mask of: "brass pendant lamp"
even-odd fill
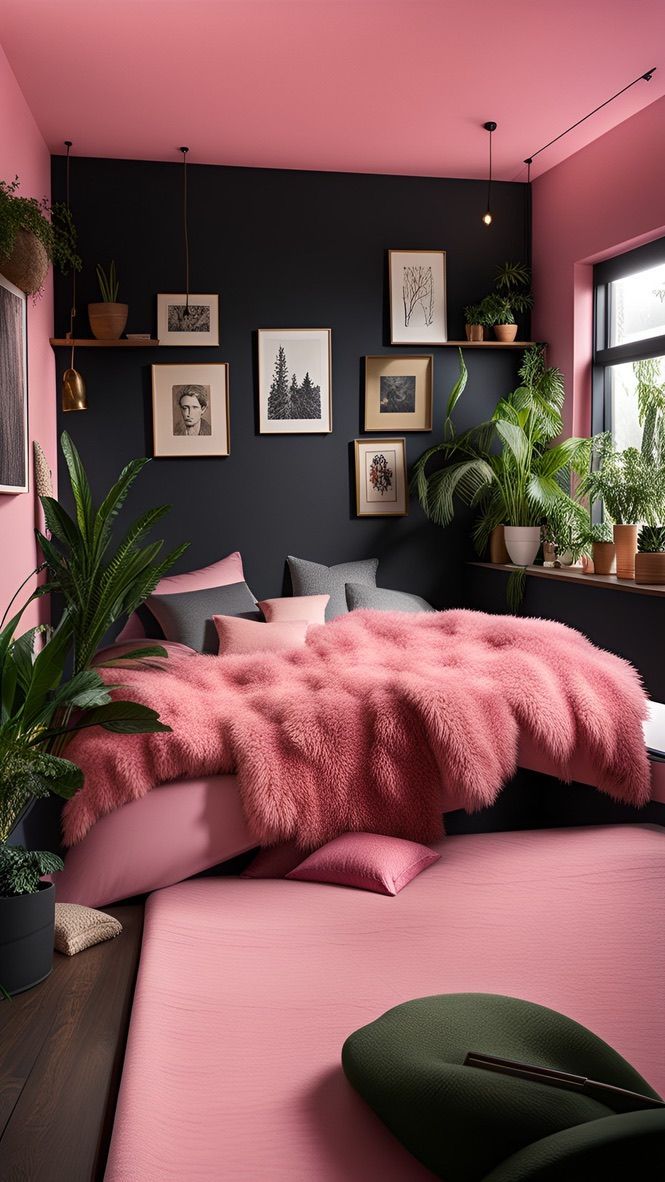
[[[83,377],[74,367],[75,345],[74,322],[76,315],[76,270],[72,267],[72,299],[70,311],[70,326],[68,336],[72,343],[71,347],[70,366],[63,374],[61,392],[61,404],[63,412],[84,411],[88,409],[85,383]],[[67,209],[70,210],[70,150],[72,145],[72,141],[64,141],[67,149],[66,170],[66,199]]]

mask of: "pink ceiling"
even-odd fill
[[[145,0],[0,0],[0,40],[49,149],[58,153],[68,137],[78,155],[173,160],[181,143],[191,146],[190,162],[305,169],[471,177],[487,175],[487,136],[480,124],[494,118],[495,174],[502,179],[525,179],[524,158],[638,75],[658,65],[653,81],[641,83],[540,157],[532,175],[537,175],[665,93],[665,0],[481,0]]]

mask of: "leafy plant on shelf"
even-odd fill
[[[665,525],[644,525],[640,530],[638,536],[638,551],[642,553],[661,553],[665,552]]]
[[[465,322],[481,324],[486,327],[492,327],[499,324],[511,324],[516,322],[518,316],[530,310],[533,306],[533,297],[530,291],[530,272],[528,267],[520,262],[506,262],[497,269],[495,276],[495,289],[481,300],[479,304],[472,305],[465,310]],[[469,319],[470,312],[475,316],[473,320]]]
[[[465,324],[474,325],[481,325],[483,322],[481,318],[483,314],[483,309],[481,303],[469,305],[464,309]]]
[[[617,524],[653,523],[665,517],[665,464],[655,462],[637,448],[628,448],[623,451],[617,450],[611,435],[607,433],[597,436],[593,443],[591,459],[592,463],[580,482],[579,495],[588,498],[590,502],[602,502],[609,520]]]
[[[96,272],[97,278],[103,302],[110,303],[116,303],[119,292],[119,284],[115,262],[113,259],[109,265],[108,276],[101,265],[97,263]]]
[[[17,233],[22,230],[32,234],[42,243],[48,258],[64,275],[72,269],[80,271],[83,263],[77,249],[77,235],[68,205],[56,203],[51,206],[47,200],[18,196],[17,191],[21,186],[17,175],[11,183],[0,179],[0,258],[7,258],[13,253]]]

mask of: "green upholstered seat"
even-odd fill
[[[346,1077],[401,1142],[428,1168],[446,1182],[586,1182],[637,1179],[646,1182],[665,1180],[665,1108],[618,1114],[613,1108],[588,1095],[462,1065],[469,1050],[575,1073],[658,1099],[657,1093],[619,1054],[589,1030],[556,1011],[515,998],[486,994],[453,994],[422,998],[399,1005],[348,1037],[341,1054]]]

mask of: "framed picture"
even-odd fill
[[[159,457],[227,456],[230,452],[229,406],[228,389],[228,364],[186,364],[178,365],[156,364],[152,366],[153,430],[153,455]]]
[[[356,511],[358,516],[403,516],[407,514],[407,492],[405,440],[398,438],[368,439],[355,439]]]
[[[447,341],[446,316],[445,251],[427,250],[419,251],[389,250],[389,271],[391,338],[391,344],[442,344]]]
[[[27,299],[24,293],[0,275],[0,493],[24,493],[28,491],[28,419],[26,334],[27,330]]]
[[[399,357],[383,356],[366,356],[365,361],[365,408],[364,431],[430,431],[432,427],[433,379],[433,357],[429,355]]]
[[[327,433],[332,432],[331,379],[331,329],[259,329],[258,334],[259,415],[260,434]]]
[[[219,298],[217,294],[204,294],[190,293],[188,303],[185,293],[175,294],[157,294],[157,334],[161,345],[190,346],[219,346]]]

